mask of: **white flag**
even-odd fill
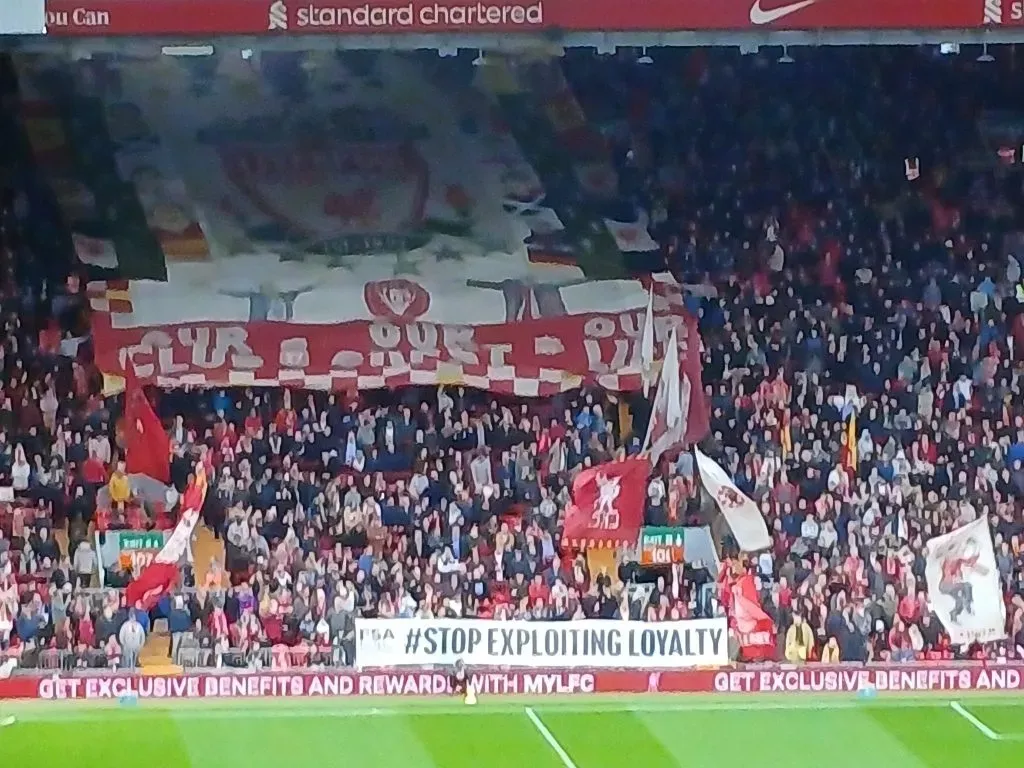
[[[621,252],[649,252],[658,250],[659,244],[651,236],[647,228],[648,220],[646,214],[641,214],[636,222],[630,223],[617,221],[604,218],[604,222]]]
[[[644,396],[648,397],[650,386],[654,377],[653,371],[655,339],[653,307],[653,285],[649,290],[649,299],[641,339],[641,366]]]
[[[116,249],[113,241],[74,233],[72,239],[74,249],[79,260],[84,264],[106,269],[116,269],[119,265]]]
[[[738,488],[726,472],[712,459],[695,447],[695,458],[702,483],[719,508],[729,525],[733,535],[741,550],[751,552],[769,548],[772,543],[765,521],[757,505]]]
[[[651,464],[655,466],[663,453],[683,444],[687,428],[690,394],[690,383],[688,377],[681,377],[678,350],[677,329],[673,327],[666,345],[666,349],[657,390],[656,391],[644,446],[645,451],[649,450]]]
[[[1006,637],[1005,624],[1006,618],[1004,602],[987,518],[983,516],[976,521],[952,532],[929,540],[926,546],[926,578],[929,602],[932,610],[941,620],[954,644],[996,641]]]

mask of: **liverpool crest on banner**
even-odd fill
[[[567,510],[563,539],[572,546],[589,547],[611,547],[634,544],[643,524],[646,487],[650,466],[646,459],[637,457],[617,462],[610,462],[585,470],[578,475],[573,485],[573,501]]]

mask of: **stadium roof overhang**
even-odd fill
[[[171,46],[182,49],[212,46],[271,51],[348,50],[431,50],[453,54],[460,49],[479,49],[495,52],[556,55],[565,47],[592,48],[601,53],[611,53],[622,47],[732,47],[753,51],[761,47],[880,46],[937,45],[947,43],[1000,45],[1024,42],[1024,28],[987,28],[973,30],[901,30],[702,32],[548,32],[541,34],[421,34],[301,35],[290,37],[261,35],[116,37],[112,36],[68,37],[52,36],[9,39],[7,43],[26,51],[52,51],[62,47],[70,56],[97,52],[128,55],[146,55]]]

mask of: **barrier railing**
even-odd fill
[[[72,596],[76,596],[80,595],[94,599],[105,597],[112,594],[122,595],[126,589],[122,587],[100,586],[96,587],[78,587],[74,589]],[[181,595],[190,596],[198,593],[200,589],[193,587],[179,587],[173,591],[172,595]]]
[[[187,670],[222,670],[226,671],[349,668],[346,650],[341,647],[316,648],[296,647],[256,647],[247,649],[234,647],[207,648],[184,644],[175,648],[171,661]],[[21,653],[16,674],[48,674],[56,671],[85,673],[99,671],[131,670],[136,667],[131,658],[123,655],[111,658],[101,649],[47,649]]]
[[[184,668],[185,672],[238,671],[336,670],[343,673],[354,668],[343,646],[317,648],[302,646],[286,646],[241,648],[235,647],[206,648],[186,645],[176,648],[172,662]],[[45,649],[20,655],[16,675],[48,674],[57,671],[80,673],[122,671],[132,671],[136,665],[128,666],[122,656],[115,662],[101,649]],[[930,661],[926,660],[822,663],[812,662],[797,665],[787,662],[732,663],[726,668],[743,673],[777,669],[797,669],[801,670],[895,668],[917,669],[946,668],[995,667],[1021,664],[1021,660],[1004,659],[992,662],[965,660]],[[425,671],[447,670],[444,666],[421,665],[407,668]],[[485,669],[506,670],[515,668],[492,666]]]

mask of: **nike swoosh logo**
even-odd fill
[[[755,0],[750,10],[749,18],[751,23],[758,26],[769,24],[777,20],[794,13],[814,4],[819,0],[803,0],[776,8],[766,10],[761,7],[761,0]]]

